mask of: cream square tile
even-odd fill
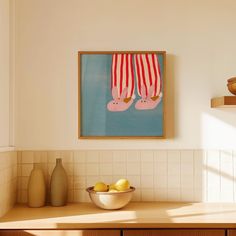
[[[141,162],[150,162],[148,163],[152,162],[152,164],[154,160],[154,156],[153,151],[149,151],[145,150],[146,151],[142,151],[141,150],[140,155]]]
[[[168,167],[167,162],[156,162],[154,165],[154,173],[156,176],[163,175],[167,175],[168,173]]]
[[[209,187],[207,190],[207,202],[220,202],[221,198],[220,200],[220,188],[215,188]]]
[[[180,175],[181,173],[181,167],[180,162],[171,162],[169,163],[168,164],[168,175]]]
[[[72,163],[64,163],[63,166],[68,176],[69,175],[73,175],[74,173],[74,167]]]
[[[167,195],[167,188],[157,188],[156,190],[155,188],[154,195],[154,200],[157,201],[166,201],[168,200]]]
[[[67,201],[70,203],[73,203],[74,201],[74,190],[69,190],[68,193],[68,197]]]
[[[141,186],[142,190],[144,188],[154,188],[154,180],[153,176],[149,176],[145,175],[146,176],[141,176]]]
[[[113,151],[113,160],[114,164],[116,162],[126,162],[127,156],[127,155],[126,151]]]
[[[99,152],[97,151],[87,151],[87,153],[86,157],[87,155],[86,159],[87,163],[98,163],[99,161]]]
[[[130,185],[136,188],[140,188],[141,186],[141,180],[139,175],[134,176],[136,175],[128,175],[127,178],[130,183]]]
[[[22,157],[21,159],[22,155],[22,153],[23,152],[19,151],[17,153],[17,161],[18,165],[20,163],[22,163]]]
[[[194,202],[206,202],[206,198],[204,197],[206,194],[202,188],[198,188],[194,189]]]
[[[155,176],[154,179],[154,184],[155,188],[167,188],[168,184],[168,179],[167,175],[157,175],[159,176]]]
[[[111,151],[100,151],[99,154],[99,162],[102,163],[112,163],[113,159],[113,152]]]
[[[28,188],[29,177],[20,177],[20,185],[22,190],[27,190]]]
[[[33,163],[41,163],[41,152],[38,151],[34,151],[33,154]]]
[[[233,150],[221,150],[220,153],[220,159],[221,163],[232,163],[233,155]]]
[[[193,163],[194,151],[192,150],[182,150],[180,154],[181,156],[181,163]]]
[[[142,188],[141,191],[141,201],[154,201],[154,192],[153,188]]]
[[[26,163],[30,164],[34,162],[34,152],[32,151],[23,151],[22,154],[21,160],[23,164],[27,164]]]
[[[135,189],[135,192],[134,190],[133,195],[131,201],[134,202],[141,201],[141,193],[140,189]]]
[[[16,199],[16,203],[21,203],[22,202],[21,199],[21,190],[18,190],[17,193]],[[0,200],[2,203],[3,201],[0,199]]]
[[[195,200],[194,193],[194,189],[192,188],[181,188],[181,201],[188,202],[193,202]]]
[[[209,189],[209,187],[212,188],[220,188],[220,173],[216,172],[208,171],[207,176],[207,183]]]
[[[126,162],[114,162],[113,165],[113,174],[116,175],[126,175],[126,170],[127,172],[126,167]]]
[[[100,163],[99,168],[99,174],[102,175],[112,175],[113,171],[113,168],[112,163]]]
[[[21,178],[23,177],[19,177],[15,180],[17,180],[17,190],[20,190],[21,188]],[[1,177],[1,176],[0,175],[0,177]],[[2,183],[1,184],[2,186]]]
[[[33,164],[22,164],[22,176],[30,176],[30,174],[33,168]]]
[[[141,175],[153,175],[154,171],[154,163],[152,162],[142,162],[141,165]]]
[[[67,176],[68,182],[68,189],[70,190],[74,188],[74,177],[72,176]]]
[[[86,177],[84,176],[75,176],[74,179],[74,189],[85,189],[86,187]]]
[[[159,151],[155,151],[154,154],[154,161],[157,162],[167,162],[168,161],[167,156],[167,151],[165,150],[157,150]]]
[[[73,151],[61,151],[61,156],[63,164],[64,163],[73,163],[74,161]]]
[[[74,200],[75,204],[77,202],[85,202],[87,193],[83,190],[76,190],[78,189],[74,190]]]
[[[27,194],[27,190],[21,190],[21,203],[27,203],[28,199]]]
[[[95,176],[99,175],[99,165],[96,163],[87,163],[86,168],[86,172],[87,176]]]
[[[86,151],[74,151],[74,162],[77,163],[85,163],[86,161]]]
[[[14,165],[12,168],[12,178],[17,178],[17,165]]]
[[[55,167],[55,164],[49,163],[48,163],[47,167],[48,165],[48,175],[51,176],[53,171]]]
[[[167,154],[168,163],[175,162],[181,163],[180,162],[180,151],[176,150],[169,150],[168,149]]]
[[[126,175],[113,175],[112,178],[112,182],[115,183],[120,179],[124,178],[128,178],[127,177]]]
[[[234,191],[233,184],[231,185],[226,184],[228,185],[221,184],[223,185],[221,185],[220,200],[222,202],[234,202]]]
[[[220,169],[221,175],[224,175],[231,179],[233,178],[233,162],[221,162],[220,165]]]
[[[209,150],[207,153],[207,168],[210,169],[208,168],[213,168],[214,170],[218,170],[220,166],[220,152],[217,150]]]
[[[86,179],[86,187],[90,187],[95,185],[97,182],[101,182],[100,176],[87,176]]]
[[[168,188],[167,197],[168,201],[173,201],[177,202],[175,201],[179,202],[181,199],[180,189],[178,188]]]
[[[181,175],[186,175],[193,176],[194,174],[194,168],[193,163],[189,162],[183,162],[185,163],[181,163]]]
[[[192,174],[192,176],[190,175],[181,175],[181,187],[184,188],[193,188],[194,184],[194,178]]]
[[[168,188],[172,188],[172,189],[176,188],[180,188],[181,181],[180,180],[180,176],[178,175],[168,175]]]
[[[109,175],[102,175],[101,177],[100,175],[100,180],[106,184],[108,185],[112,183],[113,183],[113,176]]]
[[[74,175],[77,176],[85,176],[86,174],[86,164],[84,163],[74,163]]]
[[[194,166],[195,170],[194,168],[195,174],[197,170],[198,171],[202,172],[202,168],[203,170],[206,166],[207,158],[207,152],[203,150],[195,150],[194,153]]]
[[[127,151],[127,162],[133,162],[140,163],[140,152],[138,151]]]
[[[47,163],[48,162],[48,158],[47,153],[46,151],[42,151],[40,152],[41,158],[41,163]]]
[[[199,175],[194,175],[194,187],[198,189],[201,188],[199,189],[206,188],[203,177],[200,173]]]
[[[140,175],[141,173],[140,162],[127,162],[127,175]]]
[[[56,163],[56,159],[59,158],[61,158],[61,154],[60,151],[48,151],[47,153],[48,159],[48,163],[54,163],[55,164]]]

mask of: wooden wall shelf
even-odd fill
[[[212,98],[211,101],[211,108],[236,108],[236,96],[221,96],[223,97]]]

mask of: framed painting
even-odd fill
[[[78,60],[79,110],[79,138],[165,138],[165,111],[164,107],[165,99],[165,57],[166,53],[163,51],[117,51],[101,52],[84,51],[78,53]]]

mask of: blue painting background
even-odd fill
[[[107,110],[107,103],[112,100],[111,89],[111,72],[112,54],[82,54],[81,59],[81,120],[82,118],[81,136],[163,136],[163,100],[154,110],[136,110],[134,106],[136,102],[140,97],[138,96],[136,86],[135,91],[136,98],[131,106],[127,111],[121,112],[111,112]],[[161,75],[163,75],[163,54],[158,55],[161,71]]]

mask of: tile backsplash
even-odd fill
[[[130,181],[131,185],[137,187],[132,201],[183,201],[224,202],[236,202],[236,151],[230,150],[172,150],[138,151],[123,150],[105,151],[98,150],[98,151],[85,150],[83,151],[19,151],[17,159],[18,165],[18,182],[17,201],[23,203],[27,201],[27,186],[30,173],[33,167],[33,163],[42,163],[48,187],[49,187],[50,177],[55,165],[56,158],[62,158],[64,166],[67,172],[69,181],[69,188],[68,197],[70,202],[85,202],[90,201],[86,192],[85,188],[94,184],[99,181],[110,183],[114,182],[120,178],[126,178]]]
[[[0,196],[0,216],[4,215],[8,210],[12,208],[12,207],[15,203],[16,199],[17,183],[17,153],[15,152],[0,152],[0,187],[1,191]]]

